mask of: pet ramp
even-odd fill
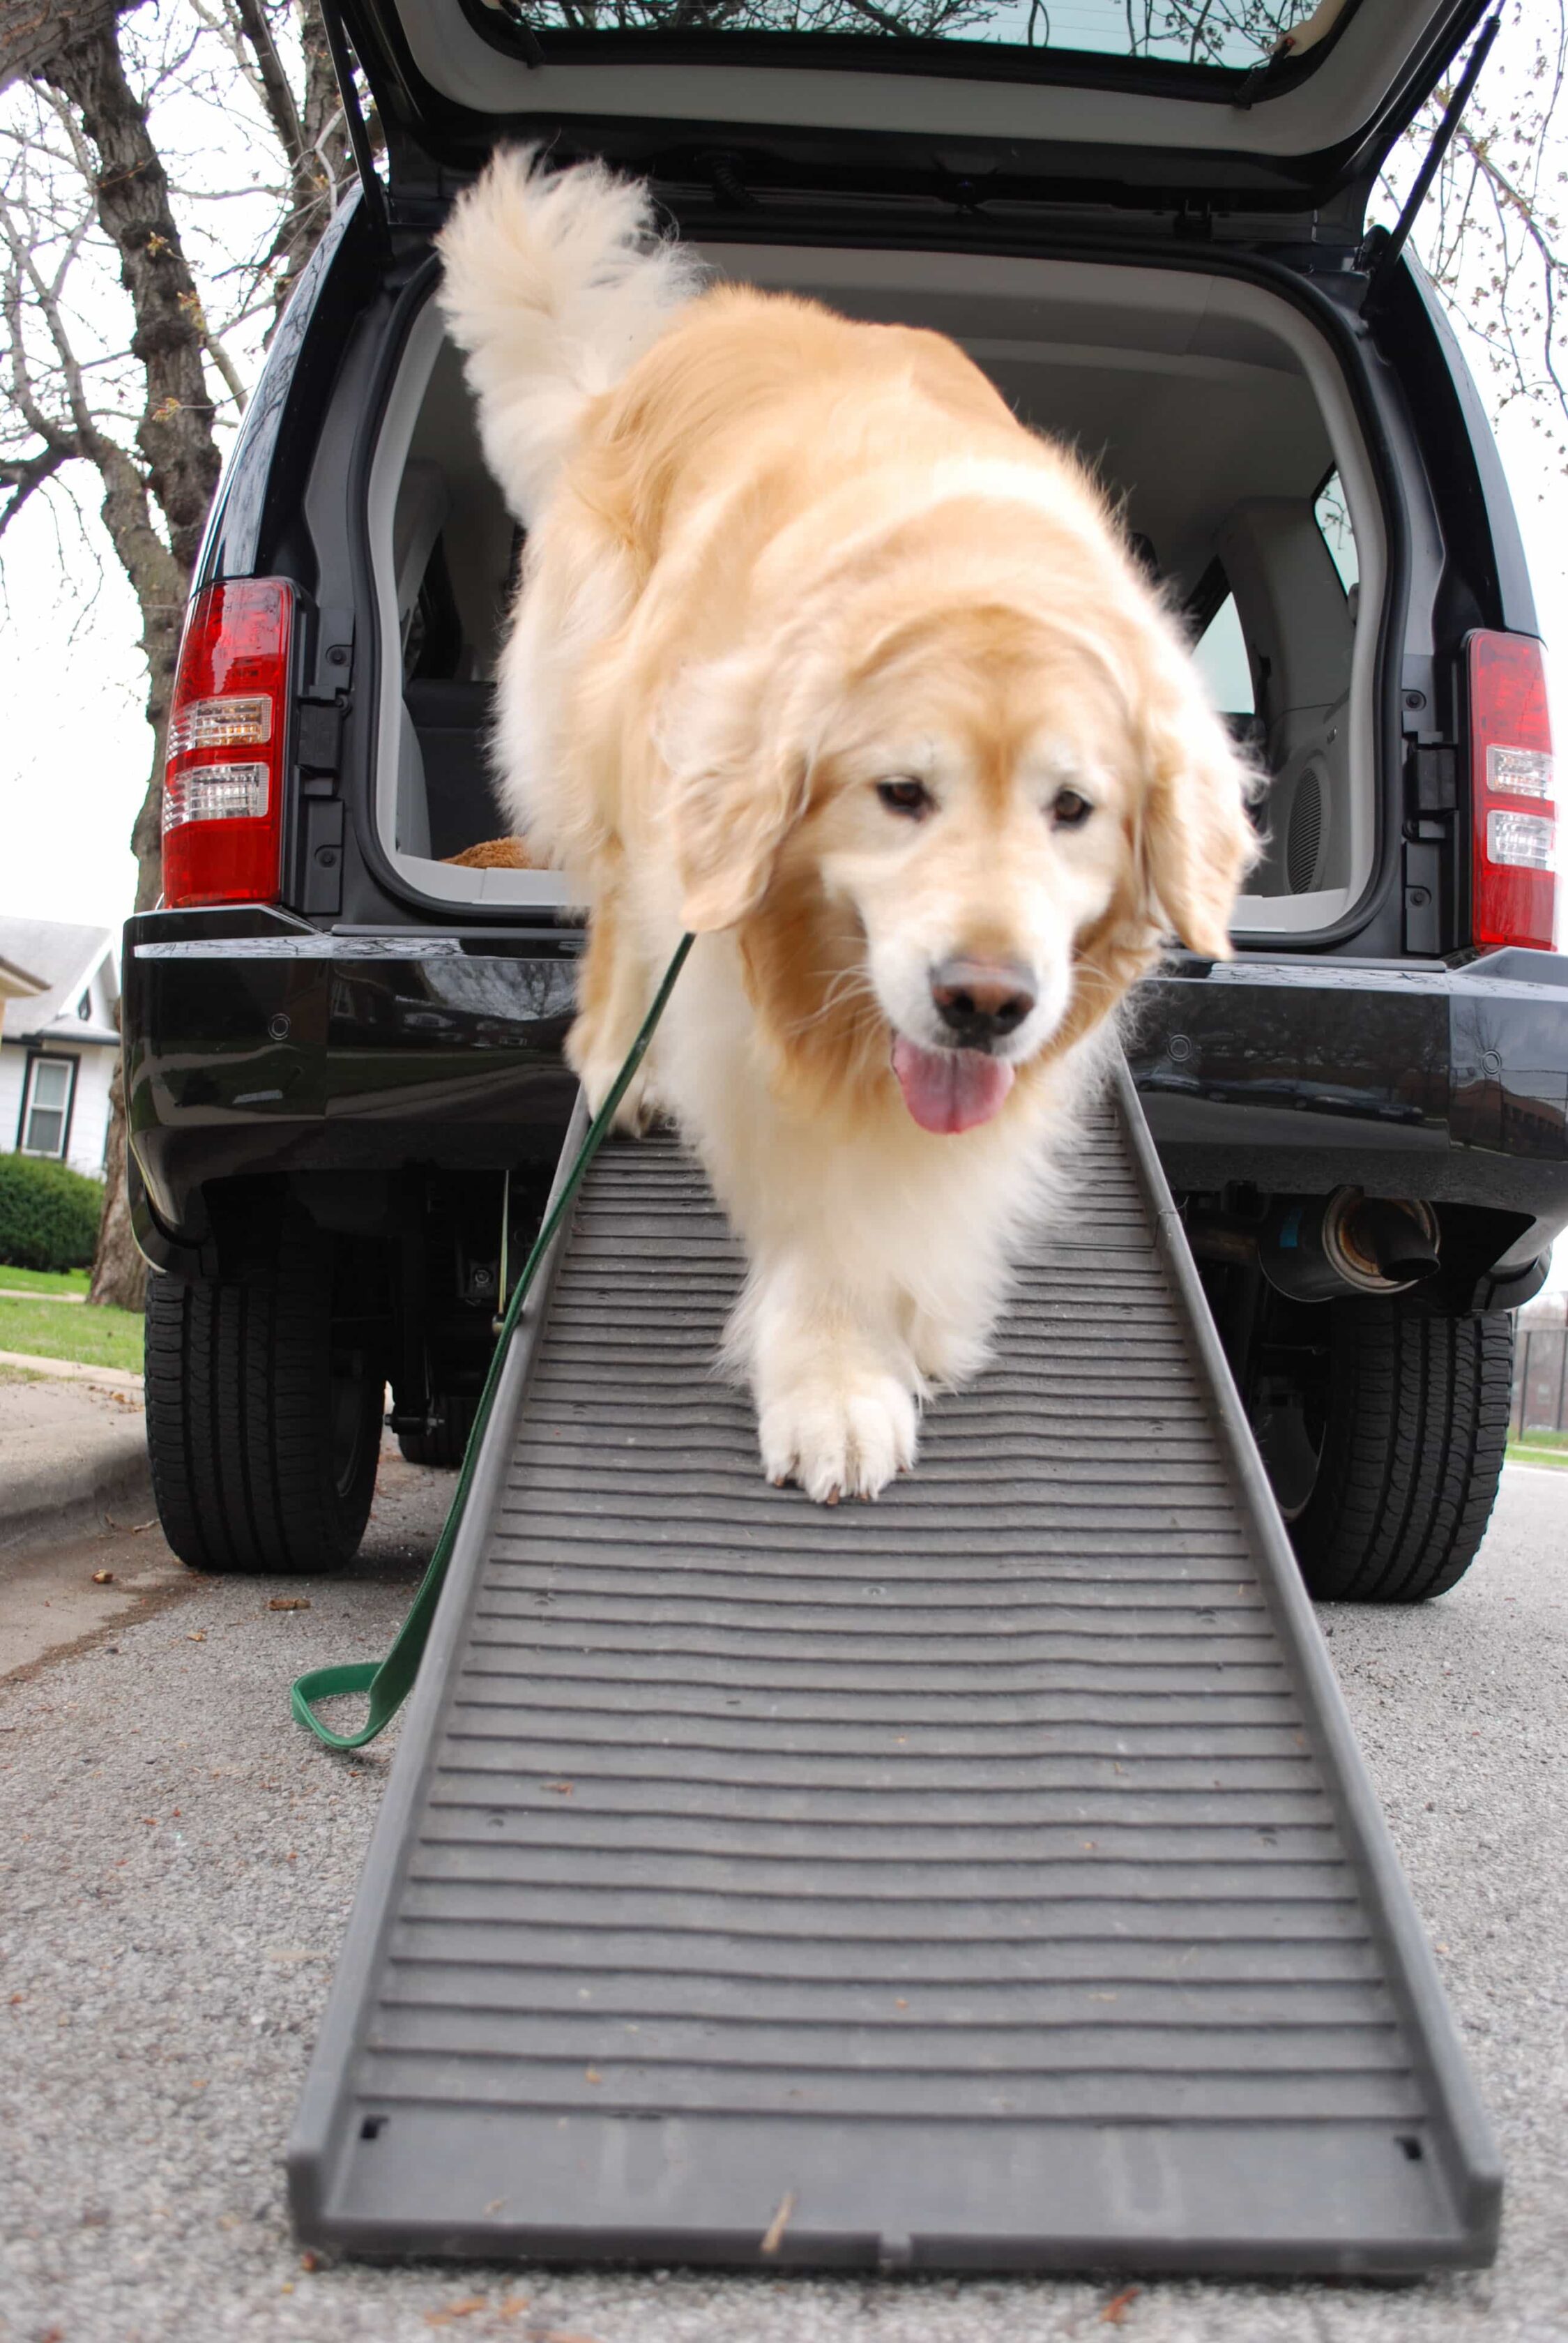
[[[927,1413],[920,1466],[873,1504],[823,1510],[761,1478],[749,1401],[715,1380],[712,1363],[741,1262],[699,1173],[671,1140],[611,1143],[596,1161],[520,1327],[377,1824],[289,2154],[300,2237],[355,2253],[858,2268],[1407,2274],[1493,2257],[1501,2174],[1434,1971],[1240,1407],[1131,1084],[1123,1069],[1080,1169],[1091,1212],[1030,1252],[989,1373]]]

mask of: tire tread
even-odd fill
[[[299,1572],[339,1569],[358,1549],[374,1490],[381,1399],[379,1378],[367,1371],[351,1470],[340,1488],[333,1450],[331,1275],[323,1242],[308,1223],[285,1220],[242,1278],[186,1282],[155,1274],[148,1281],[146,1311],[146,1400],[149,1457],[156,1504],[168,1544],[188,1565],[220,1573]]]
[[[1329,1415],[1316,1487],[1290,1528],[1308,1589],[1320,1600],[1406,1603],[1428,1600],[1453,1586],[1475,1557],[1495,1502],[1513,1401],[1513,1323],[1504,1312],[1448,1320],[1388,1302],[1333,1302]]]

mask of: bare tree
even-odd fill
[[[1563,0],[1508,0],[1500,45],[1473,94],[1414,232],[1413,247],[1458,321],[1480,342],[1496,411],[1522,405],[1543,437],[1557,470],[1568,470],[1568,156],[1564,155],[1562,106],[1568,69],[1568,12]],[[1343,10],[1341,0],[1124,0],[1129,53],[1234,65],[1262,65],[1271,56],[1302,54],[1330,35]],[[1422,109],[1388,161],[1382,191],[1396,213],[1452,100],[1463,58]]]
[[[275,317],[346,188],[351,168],[344,120],[317,0],[187,1],[158,9],[54,9],[55,45],[11,50],[28,68],[0,121],[0,357],[5,377],[0,417],[0,533],[39,491],[95,474],[102,535],[137,597],[153,739],[152,776],[133,830],[139,910],[158,900],[161,868],[161,778],[169,702],[189,581],[221,466],[224,437],[245,405],[245,369],[225,337],[237,330],[254,357],[253,321]],[[236,251],[203,231],[203,279],[189,255],[191,191],[175,187],[156,126],[166,122],[177,145],[182,119],[234,98],[236,80],[272,149],[270,183],[232,193],[265,222],[259,249]],[[145,1276],[126,1212],[123,1111],[116,1090],[102,1227],[91,1298],[137,1306]],[[198,197],[210,209],[226,192],[207,186]]]
[[[1461,121],[1448,158],[1423,210],[1414,238],[1421,258],[1457,318],[1482,349],[1494,411],[1523,407],[1558,471],[1568,471],[1568,164],[1563,141],[1563,96],[1568,78],[1568,12],[1563,0],[1511,0],[1499,45]],[[1451,97],[1457,74],[1439,89],[1391,162],[1387,176],[1392,196],[1403,191]]]

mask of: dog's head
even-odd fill
[[[1222,957],[1238,882],[1255,852],[1244,771],[1168,618],[1112,544],[1060,547],[1049,573],[1014,540],[979,564],[961,515],[947,517],[957,539],[801,615],[767,644],[689,672],[676,692],[663,745],[675,775],[675,846],[691,930],[739,929],[759,1015],[781,1057],[823,1080],[898,1080],[908,1110],[925,1129],[954,1132],[989,1120],[1004,1104],[1018,1070],[1058,1053],[1107,1014],[1171,930],[1196,952]]]

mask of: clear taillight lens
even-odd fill
[[[276,900],[279,885],[283,783],[293,608],[292,589],[283,579],[246,579],[211,586],[195,598],[187,614],[169,721],[163,807],[165,901],[174,907]]]
[[[182,759],[200,749],[263,746],[272,738],[272,706],[269,699],[258,697],[235,697],[195,701],[170,718],[166,750],[171,759]]]
[[[1469,638],[1469,677],[1473,828],[1473,940],[1483,948],[1511,944],[1552,949],[1555,917],[1555,824],[1553,760],[1542,644],[1532,637],[1482,630]]]

